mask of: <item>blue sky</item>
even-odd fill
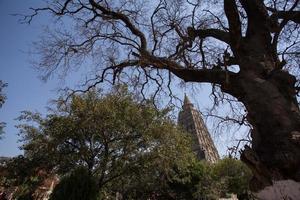
[[[34,55],[30,55],[29,51],[33,48],[32,43],[37,40],[42,33],[43,29],[49,20],[49,16],[45,15],[40,15],[34,19],[30,25],[19,23],[20,16],[13,16],[13,14],[22,14],[29,13],[29,8],[41,6],[44,1],[28,0],[0,0],[0,24],[1,28],[0,33],[0,79],[9,84],[4,91],[7,97],[7,101],[0,110],[0,122],[6,122],[4,139],[0,140],[0,156],[14,156],[23,153],[19,150],[18,135],[17,137],[18,130],[14,127],[19,123],[14,119],[19,116],[21,111],[25,110],[36,111],[46,114],[50,101],[58,97],[58,89],[67,86],[74,87],[82,77],[79,73],[75,73],[63,80],[53,77],[46,82],[42,81],[39,77],[40,74],[32,67],[31,62],[34,58]]]
[[[0,79],[9,84],[5,91],[7,97],[7,101],[0,110],[0,121],[7,122],[4,139],[0,141],[0,156],[14,156],[22,153],[18,148],[19,144],[17,135],[18,131],[14,126],[18,123],[14,119],[19,116],[20,112],[24,110],[37,111],[45,114],[50,100],[57,98],[57,89],[66,86],[74,86],[77,82],[81,80],[82,75],[74,73],[63,82],[54,77],[46,82],[41,81],[38,77],[38,72],[31,67],[30,60],[32,59],[27,52],[32,48],[32,42],[36,41],[41,34],[43,26],[49,22],[49,18],[44,15],[40,15],[29,25],[18,22],[19,17],[13,16],[10,14],[21,13],[28,13],[30,7],[36,7],[43,1],[29,0],[0,0]],[[189,96],[196,106],[201,109],[209,104],[209,88],[205,86],[200,92]],[[220,137],[217,146],[221,154],[224,155],[231,139],[227,137]],[[175,91],[183,98],[184,89],[179,89]],[[207,128],[211,128],[210,122]]]
[[[37,110],[42,112],[46,111],[45,107],[50,98],[54,98],[56,93],[55,90],[58,87],[57,80],[50,80],[46,83],[39,80],[38,78],[38,74],[30,65],[28,52],[30,45],[37,37],[40,33],[41,27],[41,22],[48,19],[43,17],[34,21],[31,25],[21,24],[18,21],[19,17],[13,16],[10,14],[19,13],[25,13],[29,7],[37,5],[37,1],[0,0],[0,22],[1,26],[0,35],[0,79],[9,84],[5,91],[7,98],[7,102],[5,103],[0,111],[0,121],[3,121],[7,123],[4,139],[0,141],[0,156],[12,156],[20,153],[17,142],[17,131],[14,127],[16,123],[15,119],[22,110]]]

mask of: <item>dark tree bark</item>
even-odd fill
[[[235,75],[231,75],[227,82],[220,77],[213,75],[219,81],[214,81],[212,77],[208,82],[212,82],[220,84],[223,91],[232,95],[242,102],[245,106],[248,112],[247,118],[253,128],[251,133],[252,141],[252,147],[246,146],[242,153],[241,158],[253,171],[254,177],[251,186],[254,191],[258,191],[267,186],[272,185],[274,181],[279,180],[291,179],[300,183],[300,112],[297,100],[295,87],[296,81],[295,77],[282,69],[282,64],[273,48],[271,34],[270,19],[265,6],[261,0],[241,0],[240,2],[247,13],[248,21],[248,25],[246,35],[242,36],[241,26],[237,6],[235,0],[224,0],[224,9],[228,20],[229,28],[229,32],[221,33],[215,30],[197,30],[190,28],[189,31],[190,37],[206,37],[211,36],[229,44],[234,55],[235,61],[240,67],[240,72]],[[205,82],[205,76],[203,73],[198,79],[196,78],[192,81]],[[294,22],[298,15],[289,15]],[[279,13],[278,16],[283,18],[283,14]],[[182,77],[183,71],[177,76]]]
[[[282,65],[272,47],[272,40],[270,26],[270,19],[267,13],[267,10],[262,1],[256,0],[257,1],[243,0],[240,1],[248,16],[248,24],[246,36],[241,38],[238,22],[238,17],[234,0],[225,0],[225,10],[229,23],[231,38],[230,45],[241,69],[239,73],[232,81],[228,87],[224,86],[224,91],[230,93],[242,102],[245,106],[248,112],[247,118],[253,128],[251,133],[252,141],[252,148],[247,146],[241,155],[241,159],[251,168],[254,173],[254,178],[252,184],[252,189],[257,191],[266,186],[270,185],[274,180],[291,179],[300,183],[300,113],[298,103],[295,96],[296,92],[295,88],[296,78],[287,72],[282,70]]]

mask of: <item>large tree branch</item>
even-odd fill
[[[275,13],[273,14],[275,15],[280,19],[289,20],[294,22],[298,24],[300,24],[300,11],[278,11]]]
[[[177,68],[169,67],[168,69],[174,74],[178,77],[182,79],[186,82],[200,82],[213,83],[218,84],[224,86],[225,84],[229,84],[230,83],[226,81],[231,79],[230,78],[230,77],[234,77],[236,75],[234,73],[219,69],[195,69],[181,68]]]
[[[247,14],[248,19],[250,20],[254,20],[255,23],[259,23],[268,19],[268,15],[267,10],[263,2],[263,0],[239,0],[245,10]]]
[[[279,11],[276,9],[268,7],[267,9],[273,13],[271,17],[272,18],[278,19],[282,19],[286,21],[289,21],[289,20],[294,22],[300,24],[300,11],[294,11],[294,10],[298,5],[300,1],[300,0],[295,0],[294,4],[287,10]],[[288,22],[285,22],[284,26],[285,24]]]
[[[228,85],[230,83],[230,79],[234,78],[236,74],[235,73],[220,69],[203,69],[187,68],[183,66],[172,60],[160,57],[155,56],[148,54],[144,54],[143,57],[142,62],[145,62],[145,64],[154,66],[155,67],[159,69],[164,69],[168,70],[178,77],[185,81],[186,82],[202,82],[213,83],[218,84],[224,86]]]
[[[273,39],[272,43],[274,52],[278,52],[277,51],[278,40],[281,32],[288,23],[289,21],[293,21],[296,23],[300,24],[300,11],[292,11],[297,7],[297,6],[300,1],[300,0],[296,0],[289,10],[285,11],[277,11],[276,9],[270,8],[266,8],[270,11],[273,12],[273,13],[270,18],[273,22],[274,23],[278,23],[278,19],[283,19],[280,23],[278,27],[276,27],[276,30]],[[298,12],[298,14],[296,14],[296,12]],[[293,14],[294,12],[295,12],[295,14]],[[287,14],[286,15],[286,16],[283,15]],[[297,16],[298,15],[298,18]]]
[[[212,37],[228,44],[230,43],[230,40],[229,33],[221,30],[212,28],[210,29],[195,29],[191,27],[188,27],[187,30],[188,34],[190,38],[191,39],[195,39],[196,37],[200,37],[198,38],[203,39],[208,37]]]
[[[85,6],[85,5],[80,2],[80,6],[73,10],[69,10],[68,7],[71,3],[72,5],[72,0],[66,0],[63,5],[59,4],[59,6],[55,7],[51,8],[53,7],[34,8],[31,8],[29,9],[33,11],[33,14],[29,15],[20,15],[24,17],[23,18],[21,21],[22,23],[26,23],[30,24],[34,17],[40,13],[38,12],[45,11],[49,11],[55,15],[60,16],[67,15],[65,14],[70,14],[72,15],[77,13],[83,9],[88,7]]]
[[[135,66],[139,64],[139,61],[137,60],[126,60],[122,62],[117,64],[112,64],[111,66],[104,68],[101,74],[102,75],[96,75],[96,77],[86,81],[84,85],[82,86],[88,86],[84,89],[68,90],[68,92],[70,92],[66,99],[66,101],[74,95],[74,94],[79,93],[85,93],[89,91],[93,88],[94,88],[99,84],[105,81],[106,80],[105,78],[108,73],[108,71],[112,70],[113,80],[111,81],[115,82],[115,80],[120,73],[121,73],[124,68],[131,67]]]
[[[229,31],[231,46],[233,50],[237,50],[239,48],[240,42],[242,36],[241,29],[241,24],[237,7],[235,0],[224,0],[224,9],[226,16],[228,20],[229,27]]]
[[[269,23],[269,16],[266,8],[263,2],[263,0],[239,0],[247,14],[248,22],[246,37],[249,38],[253,36],[257,36],[260,35],[269,42],[271,40]]]
[[[147,44],[145,36],[131,21],[128,16],[125,15],[120,12],[116,12],[102,6],[101,5],[101,4],[96,2],[93,0],[89,0],[90,4],[97,9],[102,12],[102,14],[106,15],[108,17],[122,21],[129,29],[131,32],[139,38],[140,38],[141,44],[141,48],[142,50],[146,50],[147,46]]]

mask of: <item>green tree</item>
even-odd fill
[[[127,91],[123,86],[106,95],[102,95],[94,91],[81,95],[73,95],[69,102],[61,103],[53,113],[44,118],[38,114],[25,111],[18,119],[26,122],[18,126],[24,143],[22,147],[27,158],[41,161],[45,168],[54,168],[61,176],[79,167],[85,167],[96,180],[101,195],[108,197],[114,195],[118,192],[130,196],[138,194],[150,195],[157,191],[163,190],[165,181],[173,172],[174,165],[180,169],[188,167],[195,158],[190,148],[190,141],[188,135],[179,130],[168,114],[170,109],[157,110],[150,100],[140,104],[136,97]]]
[[[167,184],[170,186],[171,193],[176,194],[175,196],[181,199],[196,199],[194,200],[202,199],[215,199],[219,197],[215,187],[213,187],[214,183],[211,171],[212,165],[203,161],[197,161],[185,169],[176,170],[175,172]]]
[[[51,30],[58,30],[48,32],[35,48],[40,54],[37,65],[47,77],[59,68],[65,73],[81,64],[91,63],[91,69],[96,69],[94,75],[87,83],[87,89],[104,81],[113,82],[120,79],[126,82],[134,80],[143,92],[147,83],[158,90],[170,89],[176,77],[186,82],[201,83],[212,83],[215,105],[225,105],[216,103],[226,101],[231,104],[233,118],[225,116],[221,119],[230,120],[238,124],[249,123],[252,128],[252,145],[244,148],[241,159],[251,168],[256,179],[253,179],[253,189],[261,190],[268,185],[272,185],[279,178],[286,181],[290,179],[297,181],[295,188],[300,186],[300,147],[299,143],[300,123],[300,112],[297,97],[300,91],[299,86],[299,30],[300,2],[296,0],[225,0],[221,1],[161,0],[145,2],[118,0],[120,1],[92,0],[72,1],[68,0],[60,1],[52,0],[44,7],[35,9],[25,19],[28,23],[41,12],[50,12],[60,23],[52,24]],[[239,107],[243,107],[247,111],[241,113]],[[67,24],[64,31],[61,23]],[[94,62],[90,62],[89,58],[93,58]]]
[[[220,192],[225,197],[226,193],[230,193],[237,194],[239,199],[245,199],[249,198],[249,182],[252,176],[252,174],[249,168],[243,163],[239,160],[234,159],[230,158],[224,158],[214,165],[213,170],[213,174],[215,181],[221,184]]]
[[[208,163],[204,161],[197,161],[184,170],[179,170],[170,178],[168,183],[170,187],[170,192],[177,195],[173,195],[180,199],[211,200],[218,199],[222,197],[226,197],[231,194],[236,194],[239,199],[250,199],[249,181],[252,175],[249,168],[239,160],[226,158],[220,160],[216,163]]]
[[[48,173],[42,173],[40,172],[46,169],[41,169],[42,165],[40,161],[35,160],[31,160],[23,156],[17,156],[7,161],[2,165],[0,167],[1,175],[0,179],[0,183],[1,187],[8,188],[13,187],[17,187],[13,195],[13,198],[18,200],[33,199],[32,195],[44,179],[48,177]]]

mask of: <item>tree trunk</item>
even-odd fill
[[[295,97],[296,93],[294,87],[296,78],[283,70],[274,70],[266,76],[260,76],[250,72],[244,73],[240,73],[234,89],[234,94],[239,100],[243,102],[248,112],[247,118],[252,126],[251,138],[252,136],[252,147],[246,146],[242,153],[241,158],[252,170],[254,174],[254,178],[251,182],[251,189],[257,193],[259,199],[298,199],[300,196],[300,113],[297,101]]]

